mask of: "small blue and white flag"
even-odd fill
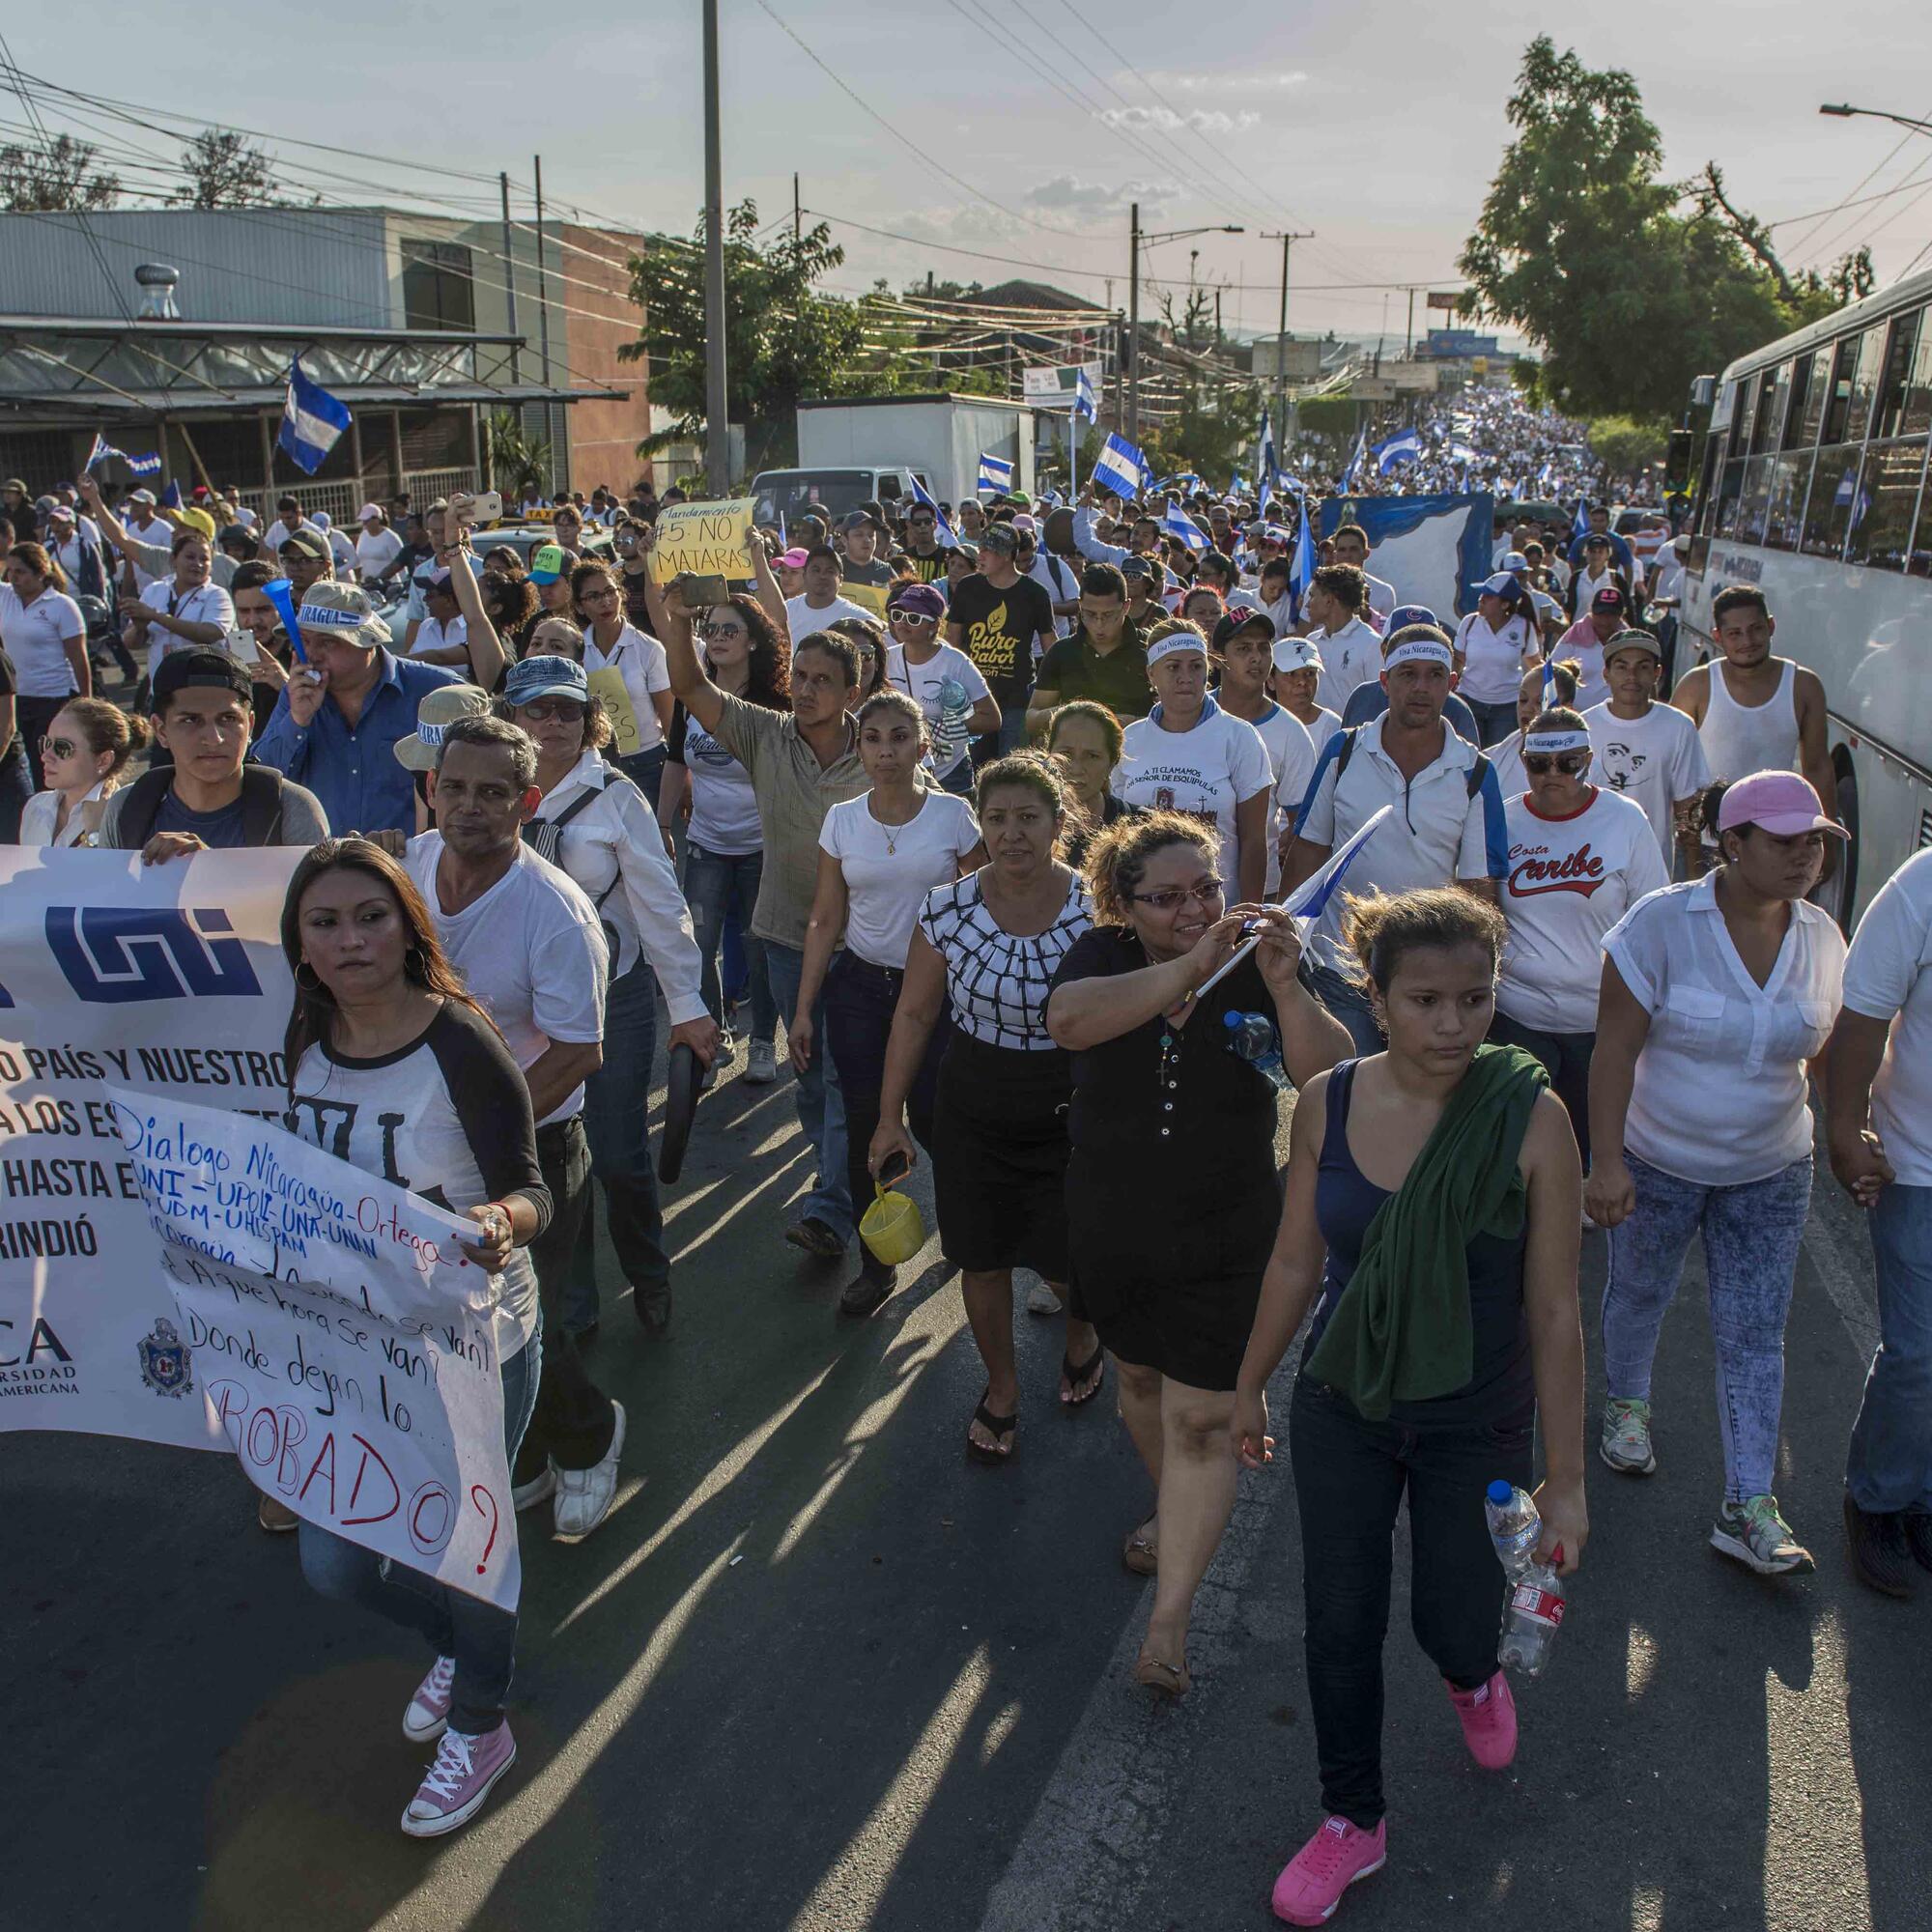
[[[1076,381],[1072,413],[1076,420],[1095,421],[1097,416],[1097,405],[1093,382],[1086,368],[1082,366],[1076,369]]]
[[[1547,460],[1538,473],[1536,481],[1539,487],[1548,488],[1553,478],[1554,470],[1553,459]]]
[[[108,443],[98,432],[83,468],[89,473],[101,462],[111,458],[119,458],[134,475],[156,475],[161,471],[161,460],[158,454],[133,456]]]
[[[1185,514],[1178,503],[1170,503],[1161,526],[1166,534],[1179,538],[1189,550],[1197,553],[1204,552],[1208,547],[1208,537],[1192,520]]]
[[[1478,460],[1478,452],[1465,441],[1452,440],[1448,448],[1448,456],[1450,461],[1465,468]]]
[[[1270,413],[1264,410],[1258,436],[1256,489],[1260,515],[1265,516],[1272,500],[1275,482],[1279,467],[1272,430]]]
[[[1303,923],[1304,939],[1310,924],[1320,919],[1350,865],[1379,825],[1393,813],[1394,806],[1385,804],[1370,816],[1357,831],[1333,852],[1329,861],[1283,900],[1283,910]]]
[[[1573,546],[1587,536],[1589,532],[1588,511],[1590,506],[1588,497],[1580,497],[1572,528],[1571,539]]]
[[[1356,488],[1360,469],[1367,456],[1366,429],[1365,424],[1358,434],[1357,441],[1341,479],[1341,490],[1345,493],[1351,492]]]
[[[1419,461],[1423,453],[1423,441],[1419,431],[1411,427],[1401,431],[1375,445],[1372,452],[1378,475],[1387,476],[1403,463]]]
[[[915,475],[910,480],[914,501],[932,510],[935,518],[935,541],[941,549],[960,548],[959,539],[936,502]]]
[[[1274,488],[1298,499],[1303,496],[1303,485],[1300,478],[1291,471],[1283,469],[1277,469],[1274,479]]]
[[[307,474],[315,474],[352,419],[350,410],[337,398],[309,380],[301,371],[298,357],[292,360],[277,445]]]
[[[1291,564],[1290,584],[1293,613],[1298,621],[1303,600],[1320,562],[1312,531],[1313,518],[1304,502],[1299,521],[1299,527]]]
[[[1093,469],[1091,480],[1097,485],[1103,482],[1124,497],[1137,495],[1151,473],[1142,451],[1116,433],[1110,433]]]
[[[989,490],[997,494],[1007,494],[1012,489],[1013,465],[1010,460],[1002,459],[983,452],[980,456],[976,490]]]

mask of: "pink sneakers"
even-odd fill
[[[404,1833],[420,1838],[440,1835],[465,1826],[482,1807],[495,1782],[513,1763],[517,1749],[506,1720],[490,1732],[473,1736],[447,1729],[443,1732],[436,1758],[400,1822]]]
[[[1487,1770],[1499,1770],[1512,1763],[1518,1744],[1518,1721],[1512,1693],[1505,1672],[1499,1668],[1485,1684],[1465,1692],[1444,1682],[1461,1721],[1468,1749],[1478,1765]]]
[[[1350,1885],[1380,1869],[1386,1861],[1386,1820],[1378,1821],[1373,1832],[1365,1832],[1340,1815],[1330,1814],[1279,1876],[1272,1892],[1272,1910],[1280,1919],[1297,1926],[1318,1926],[1330,1919]]]
[[[413,1743],[426,1743],[438,1739],[445,1731],[451,1701],[455,1663],[454,1658],[439,1656],[415,1691],[407,1709],[403,1722],[404,1736]]]

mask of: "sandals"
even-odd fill
[[[1124,1567],[1132,1573],[1145,1577],[1155,1577],[1158,1573],[1158,1543],[1149,1539],[1143,1533],[1147,1525],[1144,1523],[1129,1533],[1122,1545],[1122,1559]]]
[[[1143,1651],[1137,1659],[1132,1673],[1135,1682],[1160,1695],[1178,1701],[1191,1690],[1191,1679],[1184,1662],[1179,1665],[1152,1657]]]
[[[1062,1402],[1061,1406],[1069,1411],[1085,1406],[1099,1394],[1104,1384],[1104,1345],[1096,1340],[1094,1350],[1084,1363],[1075,1365],[1069,1356],[1063,1355],[1062,1374],[1070,1389],[1078,1389],[1088,1377],[1093,1376],[1097,1363],[1101,1371],[1085,1394],[1079,1394]]]
[[[974,1413],[973,1420],[993,1435],[997,1441],[1005,1443],[1013,1435],[1017,1420],[1017,1412],[1004,1416],[993,1414],[983,1396]],[[1011,1447],[990,1448],[975,1440],[969,1431],[965,1440],[966,1453],[970,1459],[987,1465],[1004,1466],[1010,1459]]]

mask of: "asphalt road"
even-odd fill
[[[0,1924],[37,1932],[484,1927],[953,1932],[1265,1927],[1272,1876],[1316,1821],[1317,1786],[1301,1663],[1298,1545],[1287,1467],[1244,1481],[1235,1524],[1202,1597],[1186,1704],[1157,1711],[1125,1679],[1151,1591],[1118,1564],[1121,1534],[1146,1511],[1145,1484],[1108,1401],[1069,1417],[1056,1404],[1058,1324],[1020,1315],[1024,1405],[1015,1462],[998,1472],[967,1464],[959,1445],[980,1384],[957,1293],[929,1246],[908,1290],[863,1326],[835,1319],[843,1275],[781,1245],[782,1208],[805,1179],[789,1092],[726,1082],[705,1101],[670,1220],[678,1302],[672,1337],[651,1345],[614,1301],[593,1365],[631,1414],[626,1481],[613,1518],[582,1546],[526,1542],[514,1772],[468,1833],[423,1845],[395,1829],[425,1754],[400,1736],[399,1716],[424,1662],[398,1633],[312,1597],[287,1540],[255,1529],[252,1493],[226,1461],[96,1438],[10,1435],[0,1456],[10,1866]],[[1661,1473],[1639,1484],[1592,1466],[1593,1541],[1548,1676],[1522,1693],[1523,1745],[1509,1774],[1479,1775],[1407,1627],[1401,1557],[1388,1650],[1391,1863],[1351,1894],[1335,1922],[1364,1928],[1905,1931],[1931,1923],[1932,1583],[1909,1605],[1872,1598],[1847,1576],[1837,1515],[1841,1462],[1873,1325],[1864,1234],[1823,1185],[1792,1314],[1779,1495],[1821,1559],[1813,1578],[1761,1581],[1704,1547],[1720,1475],[1701,1272],[1695,1263],[1664,1333],[1656,1389]],[[1585,1242],[1585,1330],[1595,1328],[1602,1238]]]

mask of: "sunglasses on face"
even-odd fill
[[[931,613],[898,608],[892,613],[895,620],[904,625],[917,628],[935,626],[938,620]]]
[[[708,641],[712,641],[747,636],[748,632],[746,625],[735,624],[708,624],[700,627],[698,635]]]
[[[48,755],[65,760],[77,755],[79,748],[73,741],[66,738],[56,738],[43,735],[39,745],[43,756]]]
[[[1558,754],[1537,753],[1524,755],[1523,762],[1525,772],[1532,776],[1548,776],[1553,768],[1565,776],[1575,777],[1584,769],[1588,753],[1570,753]]]
[[[580,723],[584,716],[585,706],[577,700],[564,698],[539,698],[517,708],[523,716],[534,722],[552,722]]]

